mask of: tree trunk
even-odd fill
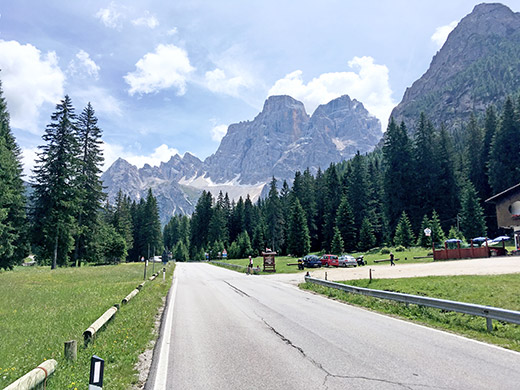
[[[52,264],[51,269],[56,269],[57,265],[57,256],[58,248],[58,244],[59,226],[56,231],[55,242],[54,250],[54,254]]]

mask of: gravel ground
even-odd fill
[[[386,263],[382,265],[374,265],[351,268],[324,268],[308,269],[312,277],[323,279],[327,272],[327,279],[333,281],[341,281],[359,279],[368,279],[369,275],[369,269],[372,269],[372,277],[381,279],[429,276],[468,275],[486,275],[501,274],[520,273],[520,256],[510,256],[506,257],[445,261],[426,263],[417,263],[407,264],[401,261],[396,262],[396,267]],[[279,274],[260,276],[260,277],[272,279],[296,285],[304,281],[305,272],[294,274]]]

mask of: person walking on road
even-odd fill
[[[394,255],[391,251],[390,256],[390,264],[391,266],[395,266],[394,259]]]

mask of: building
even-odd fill
[[[520,248],[520,183],[486,200],[487,203],[495,204],[496,207],[497,223],[500,228],[513,229],[514,233],[515,246],[518,251]]]

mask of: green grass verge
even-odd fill
[[[507,275],[426,277],[393,279],[359,280],[347,281],[342,283],[361,287],[412,294],[490,306],[513,310],[520,311],[520,274],[511,274]],[[336,299],[384,313],[394,315],[440,329],[446,330],[478,340],[494,344],[520,352],[520,326],[498,321],[493,321],[494,328],[493,332],[487,332],[485,318],[450,312],[446,312],[436,309],[404,304],[345,292],[308,283],[303,283],[299,287]]]
[[[91,355],[96,354],[105,360],[104,388],[127,390],[138,380],[134,367],[140,354],[149,347],[150,340],[155,339],[154,328],[155,316],[171,284],[173,266],[168,267],[167,282],[163,284],[161,276],[152,282],[148,281],[140,293],[118,311],[116,315],[96,336],[94,342],[84,349],[82,332],[111,306],[118,303],[143,280],[143,264],[122,264],[115,266],[65,268],[51,271],[48,267],[34,268],[17,267],[14,271],[0,273],[0,293],[4,298],[0,310],[0,388],[3,388],[34,368],[44,360],[52,358],[58,360],[58,368],[48,381],[47,389],[87,389]],[[78,341],[78,360],[73,363],[66,362],[63,354],[64,342],[73,339]],[[156,265],[156,271],[162,267]]]

